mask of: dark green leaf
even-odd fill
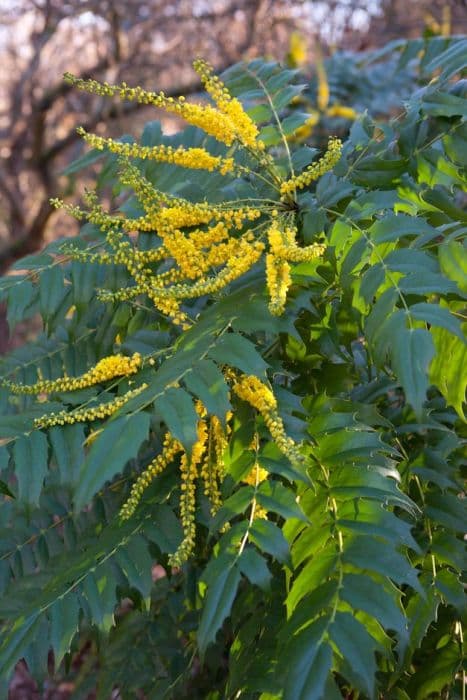
[[[325,686],[329,675],[333,657],[331,646],[323,640],[326,628],[329,624],[329,620],[325,618],[319,620],[308,627],[293,638],[286,649],[281,662],[287,669],[283,696],[284,700],[322,700],[326,699]]]
[[[74,592],[64,598],[58,598],[53,604],[50,609],[50,620],[51,624],[50,635],[50,639],[54,655],[55,662],[58,666],[69,649],[74,636],[78,630],[79,620],[79,607],[76,593]]]
[[[30,504],[38,505],[44,479],[47,472],[48,464],[48,449],[47,440],[45,434],[39,431],[34,431],[28,436],[22,435],[16,442],[13,451],[13,457],[15,465],[15,471],[18,482],[18,496],[19,500]]]
[[[279,527],[270,521],[263,519],[255,519],[251,527],[250,532],[251,540],[257,545],[260,550],[271,555],[275,559],[282,563],[289,564],[290,560],[289,547]]]
[[[399,636],[406,636],[406,621],[400,601],[400,595],[397,590],[389,581],[384,583],[376,581],[367,574],[349,574],[344,575],[343,585],[341,595],[355,610],[363,610],[378,620],[385,629],[395,630]]]
[[[218,340],[213,348],[209,350],[209,356],[219,364],[227,364],[237,368],[246,374],[251,374],[259,376],[263,376],[268,365],[264,361],[257,351],[253,343],[236,333],[226,333]]]
[[[230,410],[229,391],[223,375],[214,363],[209,360],[202,360],[194,366],[192,371],[187,373],[184,378],[185,387],[195,396],[199,398],[210,414],[217,416],[220,420],[224,421],[226,413]]]
[[[428,324],[444,328],[460,338],[465,343],[465,337],[462,331],[460,322],[447,308],[434,304],[421,302],[410,306],[410,313],[413,318],[425,321]]]
[[[17,323],[31,316],[30,309],[36,295],[36,289],[30,281],[26,280],[11,286],[8,293],[7,318],[11,333]]]
[[[83,426],[78,424],[50,428],[49,435],[53,453],[59,469],[62,483],[75,486],[78,482],[81,467],[84,461],[84,442],[85,438]]]
[[[108,423],[92,445],[91,449],[80,471],[80,480],[76,490],[75,501],[75,508],[77,512],[86,505],[100,488],[117,474],[121,472],[129,459],[135,458],[141,445],[148,435],[150,420],[149,413],[140,412],[140,413],[118,418]]]
[[[241,577],[240,570],[234,561],[228,565],[224,566],[222,570],[208,588],[204,603],[200,622],[197,634],[198,645],[201,655],[203,656],[210,642],[214,641],[217,633],[226,618],[230,613]]]
[[[0,493],[7,496],[11,498],[15,498],[14,494],[11,491],[6,483],[2,480],[0,480]]]
[[[187,392],[180,388],[169,387],[160,397],[157,397],[154,403],[155,409],[165,423],[172,436],[180,441],[187,452],[191,452],[193,446],[197,440],[197,423],[199,418],[195,410],[193,400]]]
[[[394,333],[391,355],[393,368],[404,390],[407,400],[413,407],[417,415],[420,416],[429,384],[428,377],[428,367],[435,353],[433,341],[429,331],[422,329],[399,329]]]
[[[259,586],[263,590],[268,591],[270,588],[270,584],[272,575],[264,558],[252,547],[246,547],[242,553],[238,560],[238,566],[242,574],[246,576],[252,584]]]
[[[374,697],[376,666],[374,653],[378,646],[377,642],[367,631],[363,625],[351,613],[338,611],[330,628],[330,637],[336,645],[344,658],[346,674],[359,689],[370,697]]]
[[[303,513],[298,504],[293,491],[285,487],[279,482],[266,480],[260,484],[256,496],[259,504],[267,510],[281,515],[284,519],[293,518],[297,518],[303,521],[307,522],[307,518]]]

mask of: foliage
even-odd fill
[[[231,67],[223,76],[228,94],[203,64],[197,64],[219,117],[204,107],[181,107],[181,113],[219,139],[191,126],[175,136],[163,136],[158,122],[147,123],[139,146],[126,136],[119,144],[89,139],[105,158],[101,182],[112,187],[115,208],[106,214],[93,193],[86,196],[90,211],[68,208],[85,223],[77,240],[51,244],[43,253],[22,260],[1,284],[11,325],[40,313],[44,333],[3,361],[0,465],[2,469],[0,659],[4,685],[22,656],[39,682],[46,674],[48,649],[53,649],[55,668],[74,677],[76,698],[95,684],[102,699],[117,685],[124,699],[142,691],[155,698],[253,698],[289,700],[350,697],[421,700],[432,697],[461,697],[463,591],[459,576],[463,565],[461,468],[465,418],[465,213],[461,207],[466,163],[464,83],[457,78],[465,67],[466,41],[455,38],[408,44],[404,51],[424,55],[423,81],[396,117],[377,121],[366,113],[353,122],[338,162],[297,141],[296,134],[310,117],[295,107],[304,87],[299,73],[262,60]],[[161,96],[77,81],[79,87],[144,100],[172,109]],[[99,661],[77,673],[70,661],[87,639]],[[192,167],[208,163],[206,152],[219,159],[209,171]],[[224,238],[215,242],[211,230],[224,221]],[[173,153],[189,160],[190,170],[174,162]]]

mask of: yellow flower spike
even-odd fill
[[[244,240],[240,239],[235,249],[236,253],[235,257],[231,258],[223,270],[213,277],[203,278],[191,284],[176,284],[170,287],[156,287],[145,289],[141,287],[136,293],[147,293],[159,301],[164,300],[170,301],[187,299],[191,299],[218,292],[231,282],[249,270],[260,257],[264,249],[264,245],[260,241],[251,244]],[[107,300],[119,300],[127,298],[127,292],[133,291],[129,289],[114,293],[107,293],[100,296]]]
[[[305,36],[299,32],[292,32],[289,39],[289,48],[287,56],[288,62],[292,67],[301,67],[306,63],[308,58],[307,43]]]
[[[169,559],[170,566],[181,566],[188,558],[192,552],[195,545],[196,529],[195,520],[196,498],[196,482],[198,475],[198,470],[199,466],[202,462],[206,449],[208,438],[208,429],[205,419],[198,421],[198,439],[192,449],[191,459],[185,452],[182,456],[180,465],[181,483],[180,516],[184,533],[184,538],[178,549]]]
[[[324,156],[315,163],[311,164],[304,172],[282,183],[280,189],[282,199],[286,198],[288,194],[296,189],[302,189],[310,184],[332,169],[336,165],[340,158],[342,149],[342,143],[339,138],[331,137],[328,144],[328,148]]]
[[[267,412],[274,411],[277,407],[277,401],[272,391],[258,378],[252,375],[242,375],[240,379],[236,379],[233,388],[234,392],[243,400],[247,402],[262,414]]]
[[[204,484],[204,492],[211,502],[211,514],[214,516],[222,504],[220,489],[219,484],[224,477],[225,466],[224,459],[224,455],[228,442],[220,421],[218,417],[212,416],[209,420],[209,437],[205,457],[202,465],[200,474]]]
[[[266,276],[267,286],[270,298],[269,307],[270,313],[277,316],[282,314],[285,308],[287,293],[291,284],[290,267],[289,263],[284,259],[277,257],[273,254],[266,255]]]
[[[87,191],[83,197],[90,211],[83,210],[79,206],[68,204],[59,198],[51,198],[49,201],[52,206],[57,209],[62,209],[78,221],[87,220],[97,225],[104,231],[109,229],[123,221],[122,216],[112,216],[103,211],[102,207],[97,201],[97,195],[93,192]]]
[[[267,479],[269,473],[265,469],[261,467],[257,460],[249,473],[241,481],[256,488],[260,483]],[[259,505],[255,499],[251,507],[254,508],[253,515],[254,519],[267,519],[267,510]]]
[[[159,455],[155,457],[145,470],[140,474],[131,489],[130,495],[120,511],[120,517],[124,520],[129,519],[135,511],[145,490],[159,474],[161,474],[164,470],[173,460],[178,453],[183,449],[180,443],[168,433],[164,438],[162,451]]]
[[[263,150],[264,146],[263,142],[258,140],[259,131],[252,119],[246,113],[241,103],[238,99],[232,97],[223,82],[213,72],[212,66],[202,59],[198,59],[192,64],[200,77],[208,93],[212,98],[220,112],[230,118],[233,125],[234,132],[239,141],[246,146],[258,150]]]
[[[324,111],[328,105],[330,96],[329,85],[325,68],[323,60],[319,56],[316,62],[316,70],[318,83],[317,98],[317,106],[320,111]]]
[[[281,259],[288,262],[308,262],[323,254],[325,250],[325,246],[321,244],[313,244],[309,246],[299,247],[296,241],[296,236],[298,232],[296,227],[288,227],[282,229],[276,219],[273,219],[271,225],[268,230],[268,239],[270,250],[273,257],[277,260]],[[277,282],[276,277],[276,271],[270,270],[271,279],[269,288],[273,288]],[[272,266],[273,262],[271,258],[268,263]]]
[[[242,482],[250,485],[255,486],[268,478],[269,472],[263,468],[256,462],[251,470],[242,480]]]
[[[91,408],[85,408],[70,412],[64,411],[46,414],[39,418],[34,420],[34,427],[39,429],[52,427],[56,425],[61,425],[72,424],[80,422],[90,422],[106,418],[114,414],[130,400],[147,388],[147,384],[143,383],[142,385],[110,401]]]
[[[142,356],[138,353],[134,353],[132,357],[120,355],[114,355],[106,357],[99,361],[96,365],[83,375],[76,377],[63,377],[53,380],[41,380],[32,385],[26,385],[18,383],[14,383],[7,380],[1,380],[13,393],[23,395],[30,395],[57,392],[62,392],[78,390],[104,382],[117,377],[130,376],[136,373],[140,368],[142,364]]]
[[[299,465],[303,464],[304,458],[295,442],[290,437],[286,435],[283,422],[278,413],[277,408],[277,402],[272,391],[256,377],[252,375],[242,375],[233,385],[233,389],[237,396],[248,403],[260,413],[264,420],[266,426],[280,451],[294,464]]]
[[[211,171],[218,170],[222,175],[233,171],[235,164],[233,158],[224,158],[211,155],[205,148],[190,148],[186,149],[180,146],[175,149],[171,146],[161,145],[151,147],[130,143],[118,142],[111,138],[106,138],[86,132],[83,128],[78,128],[78,132],[91,147],[100,150],[107,149],[111,152],[127,157],[145,159],[175,164],[185,168],[200,169]]]
[[[335,104],[330,107],[326,110],[326,116],[331,117],[339,117],[350,120],[354,120],[358,118],[358,114],[353,108],[344,106],[339,104]]]
[[[173,113],[179,116],[189,123],[200,128],[213,137],[229,146],[231,145],[237,136],[237,129],[231,117],[208,105],[193,104],[186,102],[184,98],[180,97],[176,99],[166,97],[164,93],[147,91],[140,87],[131,88],[124,83],[120,85],[111,85],[107,83],[100,83],[94,80],[87,80],[78,78],[69,73],[65,73],[64,78],[66,82],[80,89],[96,95],[107,96],[117,96],[121,99],[137,102],[141,104],[152,105],[169,113]]]
[[[224,209],[203,203],[180,202],[175,205],[161,208],[157,212],[149,213],[145,217],[124,221],[122,225],[128,230],[149,231],[155,231],[160,235],[171,232],[176,229],[185,228],[207,224],[213,221],[224,222],[227,226],[241,229],[245,220],[253,221],[261,216],[259,209],[251,208]],[[142,202],[145,209],[146,204]]]

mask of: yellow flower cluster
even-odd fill
[[[124,220],[122,216],[112,216],[105,212],[103,210],[102,206],[96,203],[92,204],[89,211],[83,209],[76,205],[69,204],[58,198],[52,198],[49,203],[54,207],[65,211],[78,221],[87,220],[97,226],[103,231],[108,231],[113,227],[117,227],[123,224]]]
[[[317,106],[320,111],[324,111],[328,105],[330,96],[330,92],[326,72],[323,61],[320,57],[316,63],[316,69],[318,82],[317,99]]]
[[[157,476],[161,474],[164,470],[173,460],[178,453],[183,449],[180,443],[167,433],[164,439],[162,452],[157,456],[139,476],[131,489],[130,496],[120,510],[120,517],[124,520],[129,519],[135,511],[145,490]]]
[[[264,246],[250,231],[232,235],[260,217],[263,212],[253,207],[231,207],[228,202],[219,206],[194,202],[161,193],[131,165],[124,165],[123,183],[131,185],[146,211],[146,215],[138,219],[126,219],[106,214],[99,209],[91,195],[88,200],[92,207],[89,218],[105,232],[109,250],[94,254],[67,248],[69,255],[78,260],[125,265],[135,284],[113,292],[102,290],[97,293],[102,301],[128,300],[146,294],[159,311],[184,329],[189,326],[188,316],[180,307],[183,300],[217,292],[248,270],[261,256]],[[160,240],[157,248],[147,251],[139,251],[121,231],[144,230],[157,232]],[[168,263],[169,267],[160,272],[150,266],[160,261]],[[82,218],[82,211],[69,210]],[[200,230],[199,225],[210,225],[206,230]]]
[[[270,299],[269,304],[269,309],[272,314],[278,316],[284,312],[288,290],[291,284],[290,264],[285,260],[277,257],[270,252],[266,257],[266,281]]]
[[[119,85],[111,85],[107,82],[101,83],[91,79],[87,80],[78,78],[69,73],[64,73],[64,80],[80,89],[90,93],[102,96],[117,96],[121,99],[132,101],[147,105],[152,105],[169,113],[173,113],[179,116],[189,123],[202,129],[208,134],[229,146],[233,143],[235,136],[234,126],[229,118],[210,105],[192,104],[186,102],[184,96],[177,99],[166,97],[163,91],[158,93],[145,90],[139,86],[132,88],[123,82]]]
[[[340,159],[342,148],[342,141],[334,137],[330,137],[328,144],[328,148],[323,157],[319,159],[316,163],[312,164],[302,173],[285,181],[281,185],[280,190],[283,200],[291,192],[297,189],[301,189],[307,186],[312,182],[316,180],[334,167]]]
[[[200,476],[204,483],[204,493],[210,501],[211,505],[211,514],[214,515],[222,504],[219,483],[223,479],[225,466],[224,459],[224,453],[227,446],[227,437],[223,429],[221,422],[217,416],[212,416],[209,421],[209,436],[204,461],[201,467]]]
[[[243,208],[233,209],[216,207],[201,203],[193,203],[186,201],[177,205],[160,209],[156,215],[147,215],[145,225],[160,234],[176,229],[202,225],[215,221],[223,221],[228,227],[242,228],[244,220],[253,221],[261,216],[261,212],[254,208]],[[140,220],[137,219],[135,229],[144,230],[140,225]]]
[[[241,378],[236,380],[233,386],[233,390],[240,398],[248,403],[262,414],[277,410],[277,401],[272,391],[258,378],[252,375],[242,375]]]
[[[297,228],[293,226],[282,228],[279,224],[276,219],[273,219],[268,230],[268,240],[271,253],[276,257],[295,263],[308,262],[322,255],[325,250],[325,246],[321,244],[314,244],[304,247],[299,247],[296,240]]]
[[[239,239],[236,249],[236,256],[229,259],[226,265],[217,275],[199,280],[190,285],[188,284],[175,284],[168,288],[154,288],[151,290],[157,298],[182,299],[195,298],[218,292],[234,280],[238,278],[250,269],[257,261],[260,257],[264,249],[264,244],[258,241],[251,244],[247,241],[243,239]]]
[[[71,412],[65,410],[57,413],[50,413],[34,420],[34,428],[47,428],[59,425],[73,424],[79,422],[90,422],[106,418],[114,414],[130,400],[147,388],[147,384],[143,383],[138,387],[127,392],[121,396],[119,396],[112,400],[90,408],[84,408]]]
[[[200,128],[213,137],[229,146],[236,140],[240,141],[243,145],[261,150],[263,146],[262,142],[257,141],[258,131],[254,123],[245,112],[240,102],[236,99],[231,97],[219,79],[212,75],[212,70],[205,62],[195,62],[195,67],[206,86],[207,91],[213,96],[216,102],[217,108],[210,105],[188,103],[183,96],[178,98],[168,97],[162,92],[147,91],[138,86],[133,88],[124,83],[117,85],[78,78],[69,73],[65,73],[64,77],[65,81],[84,91],[101,96],[117,96],[121,99],[133,101],[143,104],[152,105],[169,113],[173,113],[179,116],[189,123]]]
[[[193,203],[185,199],[167,195],[158,190],[132,165],[126,162],[120,178],[123,183],[131,187],[146,211],[146,216],[136,219],[120,220],[122,227],[129,231],[134,230],[156,232],[160,234],[176,229],[204,225],[216,221],[222,221],[228,226],[240,230],[243,226],[245,221],[252,222],[258,219],[261,215],[261,211],[253,207],[231,207],[228,202],[218,206],[202,202]]]
[[[264,481],[268,478],[268,471],[261,467],[257,461],[251,470],[242,480],[245,483],[255,487],[258,484]]]
[[[193,64],[196,71],[199,75],[208,93],[212,98],[220,112],[230,118],[236,135],[239,141],[246,146],[251,148],[260,150],[264,149],[264,145],[262,141],[257,140],[259,132],[251,118],[247,115],[238,99],[232,97],[226,87],[219,78],[213,72],[213,68],[204,60],[198,59]]]
[[[83,128],[77,128],[78,132],[91,147],[100,150],[108,149],[109,151],[126,157],[146,159],[175,164],[185,168],[200,169],[211,171],[217,170],[224,175],[234,170],[234,158],[224,158],[211,155],[205,148],[190,148],[186,149],[181,146],[174,148],[170,146],[160,145],[151,147],[130,143],[118,142],[111,138],[106,138],[86,132]]]
[[[227,444],[227,436],[219,419],[215,416],[208,418],[206,410],[200,401],[196,401],[195,407],[199,417],[197,428],[197,440],[193,447],[190,456],[185,452],[181,444],[169,432],[165,435],[161,452],[138,477],[131,489],[130,496],[120,510],[120,517],[124,520],[129,519],[134,513],[146,488],[171,464],[177,455],[181,452],[180,467],[181,485],[180,514],[184,535],[183,540],[176,552],[170,557],[170,565],[181,566],[190,555],[195,544],[196,531],[195,518],[197,481],[200,477],[204,484],[204,492],[211,502],[211,508],[213,515],[221,505],[221,498],[219,484],[224,476],[224,461],[223,457]],[[226,421],[230,418],[232,414],[227,414]]]
[[[123,356],[119,354],[106,357],[102,359],[93,367],[84,374],[77,377],[61,377],[54,380],[41,380],[32,385],[26,385],[3,380],[3,382],[14,394],[30,395],[57,392],[61,392],[74,391],[95,385],[118,377],[134,375],[140,369],[142,362],[142,356],[138,353],[134,353],[132,357]]]
[[[354,120],[358,118],[358,113],[351,107],[346,107],[348,106],[338,104],[334,104],[327,108],[326,112],[326,116],[331,117],[338,117],[350,120]]]
[[[293,463],[299,465],[303,464],[304,458],[295,442],[286,434],[283,422],[278,413],[277,408],[277,402],[272,391],[256,377],[252,375],[243,375],[233,384],[233,389],[237,396],[248,403],[258,411],[263,418],[264,422],[280,451]]]
[[[181,566],[187,559],[193,550],[195,544],[196,530],[195,520],[196,498],[196,485],[198,474],[199,465],[202,460],[208,436],[208,432],[205,420],[198,421],[198,439],[192,450],[191,459],[185,452],[182,456],[180,464],[181,486],[180,509],[180,515],[184,536],[182,542],[175,553],[170,557],[169,562],[171,566]]]
[[[253,486],[256,489],[259,484],[268,478],[269,473],[265,469],[261,467],[257,460],[250,472],[242,479],[243,483]],[[263,519],[267,518],[267,510],[259,505],[258,504],[255,498],[252,504],[254,519],[263,518]]]
[[[202,148],[173,148],[163,145],[148,147],[117,142],[79,130],[87,142],[97,148],[108,148],[122,156],[120,181],[132,188],[145,213],[136,219],[105,214],[93,195],[88,196],[91,209],[88,219],[105,231],[110,250],[89,259],[104,263],[112,262],[125,265],[134,283],[113,293],[103,289],[98,296],[103,301],[129,300],[141,295],[147,296],[158,310],[184,329],[190,327],[190,321],[182,305],[185,300],[216,293],[250,269],[263,255],[265,226],[261,221],[248,231],[248,225],[271,211],[271,200],[261,208],[224,202],[219,205],[203,202],[194,202],[160,192],[127,159],[132,157],[153,158],[192,167],[230,171],[236,167],[232,158],[218,158]],[[278,175],[271,172],[272,157],[264,152],[254,123],[205,61],[197,60],[194,66],[216,107],[189,104],[182,98],[175,100],[164,95],[122,85],[112,85],[76,79],[68,75],[67,79],[81,88],[100,95],[114,95],[161,107],[185,117],[192,123],[203,126],[208,133],[223,131],[222,141],[230,145],[234,139],[247,148],[256,160],[257,166],[270,176],[279,188],[283,200],[287,200],[290,191],[304,186],[332,167],[340,152],[340,141],[330,139],[328,152],[302,174],[281,183]],[[270,295],[270,309],[273,314],[281,314],[285,307],[288,289],[291,283],[291,264],[310,260],[323,252],[320,246],[298,247],[295,238],[296,228],[279,227],[274,220],[268,234],[269,250],[265,260],[267,283]],[[139,251],[125,233],[148,232],[160,237],[155,251]],[[81,210],[69,210],[83,219]],[[86,260],[78,251],[74,257]],[[162,270],[156,269],[159,261],[163,264]]]
[[[297,245],[296,236],[298,230],[294,227],[281,227],[274,217],[268,231],[269,252],[266,258],[266,277],[268,290],[270,298],[269,309],[273,315],[281,315],[285,308],[287,293],[291,283],[290,262],[307,262],[321,255],[325,249],[321,244],[315,244],[301,248]]]
[[[302,66],[306,63],[308,56],[306,36],[298,32],[292,32],[289,39],[289,50],[287,55],[288,63],[293,67],[298,67]]]

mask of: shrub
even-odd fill
[[[194,63],[212,102],[194,103],[139,89],[65,78],[82,90],[152,104],[184,118],[191,126],[168,138],[154,121],[146,125],[139,144],[127,136],[118,141],[82,132],[93,149],[83,162],[106,158],[100,182],[113,188],[111,209],[104,209],[97,191],[85,194],[86,209],[55,201],[84,223],[77,239],[54,242],[42,253],[22,260],[1,284],[11,324],[40,313],[44,333],[3,360],[0,464],[2,469],[1,604],[0,666],[4,685],[21,657],[39,683],[45,676],[50,648],[56,669],[74,679],[77,698],[96,684],[98,698],[108,698],[114,686],[128,699],[143,691],[153,698],[267,698],[299,699],[460,697],[463,605],[460,471],[466,376],[465,322],[465,213],[460,205],[466,165],[464,84],[456,78],[465,66],[465,39],[415,42],[424,53],[422,83],[395,118],[376,121],[366,113],[353,122],[344,143],[327,132],[327,151],[303,145],[303,130],[310,116],[296,107],[304,89],[299,72],[260,60],[230,68],[219,80],[202,60]],[[79,672],[70,661],[87,639],[95,653]]]

